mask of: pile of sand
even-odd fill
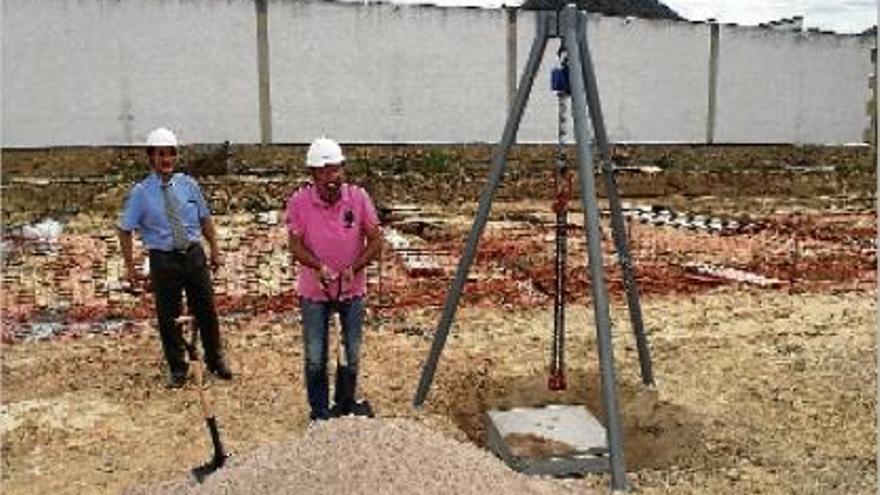
[[[302,436],[267,445],[240,457],[232,458],[226,466],[210,476],[200,486],[190,479],[158,486],[127,491],[129,495],[147,494],[260,495],[325,493],[330,494],[471,494],[502,493],[508,495],[528,494],[543,495],[568,494],[577,492],[571,481],[533,478],[514,472],[489,453],[473,445],[448,438],[416,422],[402,419],[370,419],[347,417],[319,423],[311,428]]]

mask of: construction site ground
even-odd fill
[[[602,187],[604,268],[611,298],[615,359],[627,478],[639,494],[870,494],[876,489],[876,219],[873,156],[869,148],[713,147],[615,148],[629,237],[657,387],[643,387]],[[209,459],[211,450],[193,383],[180,390],[168,390],[150,296],[122,292],[114,222],[127,188],[146,169],[136,149],[4,150],[3,179],[2,489],[4,493],[104,494],[186,477],[188,469]],[[568,227],[566,354],[567,390],[553,393],[546,388],[553,322],[554,240],[553,147],[516,148],[497,198],[425,406],[414,410],[413,397],[488,169],[490,147],[361,147],[350,149],[350,176],[370,189],[382,215],[387,242],[381,262],[371,265],[360,391],[382,418],[408,418],[450,437],[485,449],[484,413],[489,409],[550,404],[582,404],[604,421],[582,213],[575,190]],[[309,416],[303,383],[301,331],[281,212],[285,197],[302,181],[302,147],[216,147],[189,148],[183,155],[191,172],[200,178],[215,209],[227,265],[215,274],[218,307],[234,381],[208,383],[225,444],[238,455],[306,431]],[[569,488],[605,490],[606,474],[564,481]],[[59,234],[37,236],[50,217],[63,227]]]

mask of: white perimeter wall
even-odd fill
[[[460,142],[498,140],[506,109],[504,12],[497,10],[421,8],[384,5],[356,6],[349,4],[301,2],[272,2],[269,13],[271,84],[274,141],[306,142],[323,133],[347,142],[387,142],[420,141]]]
[[[88,145],[140,143],[152,127],[171,124],[189,141],[259,141],[259,130],[257,89],[255,11],[252,2],[205,0],[180,1],[98,0],[2,0],[2,145],[9,146]]]
[[[2,146],[7,147],[138,144],[155,125],[174,127],[186,142],[260,142],[255,6],[252,0],[145,1],[141,0],[3,0],[2,13]],[[507,108],[507,14],[499,10],[465,9],[269,0],[269,33],[273,142],[306,142],[323,133],[348,142],[495,142],[500,139]],[[866,110],[873,38],[720,26],[715,142],[748,143],[859,143],[869,122]],[[693,23],[590,16],[588,31],[609,138],[617,142],[705,142],[708,119],[710,25]],[[559,42],[551,40],[519,133],[519,142],[556,140],[557,104],[549,85],[549,73]],[[517,71],[525,65],[534,32],[534,13],[520,12],[517,23]]]
[[[871,41],[852,36],[832,36],[809,32],[795,33],[723,25],[720,34],[719,78],[718,85],[718,113],[715,134],[720,141],[749,143],[754,142],[833,143],[860,142],[871,121],[866,111],[870,95],[867,78],[873,71],[870,55]]]

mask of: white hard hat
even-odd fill
[[[166,128],[159,127],[149,133],[146,144],[147,147],[178,147],[178,141],[173,132]]]
[[[313,141],[309,147],[306,157],[306,163],[308,167],[315,168],[321,168],[329,164],[340,164],[345,161],[340,145],[335,141],[325,137],[321,137]]]

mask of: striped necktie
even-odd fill
[[[165,184],[161,186],[163,194],[165,210],[171,227],[173,242],[173,250],[182,250],[187,247],[188,241],[183,223],[180,216],[180,212],[179,204],[175,195],[170,189],[170,184]]]

